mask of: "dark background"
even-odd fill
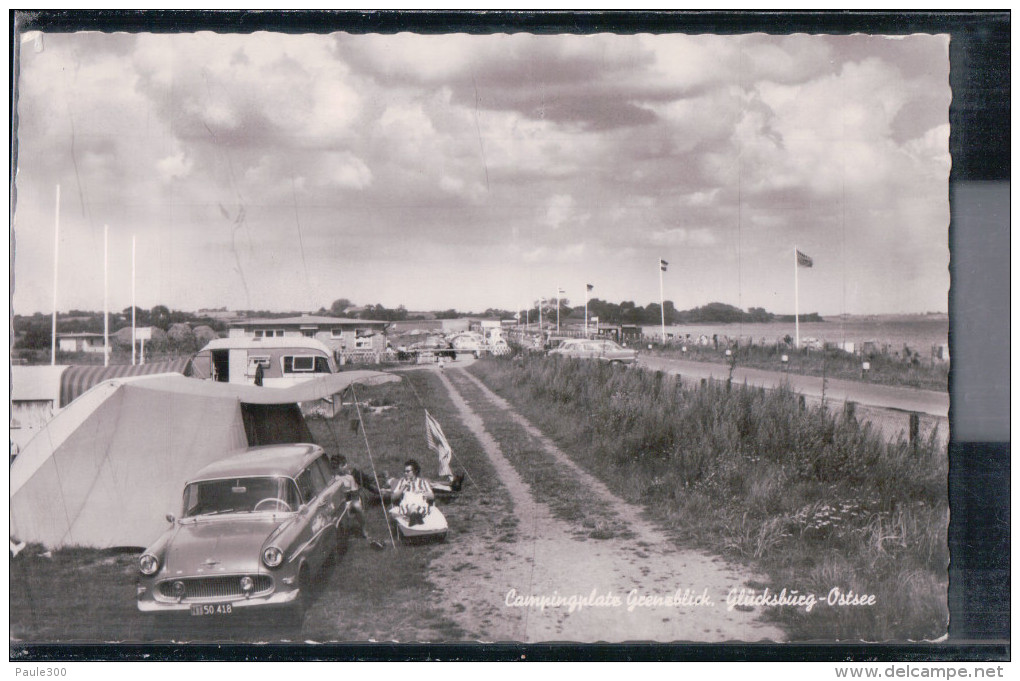
[[[547,33],[747,33],[949,33],[953,98],[950,113],[951,287],[949,308],[951,357],[950,524],[949,640],[938,643],[899,644],[739,645],[512,645],[459,645],[227,646],[19,646],[10,650],[12,660],[140,659],[258,659],[721,660],[1009,660],[1010,619],[1009,346],[1010,13],[1006,12],[493,12],[373,11],[56,11],[11,12],[11,118],[13,122],[17,34],[24,30],[71,31],[186,32],[200,30],[241,33],[263,30],[283,32],[479,33],[522,32]],[[16,151],[11,155],[11,178],[16,166]]]

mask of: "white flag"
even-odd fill
[[[436,453],[439,461],[439,477],[452,476],[452,472],[450,465],[452,454],[452,450],[440,425],[436,419],[426,410],[425,414],[426,424],[426,434],[428,447]]]

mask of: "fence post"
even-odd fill
[[[855,413],[856,403],[852,401],[847,401],[845,404],[844,413],[846,420],[855,420]]]
[[[803,394],[799,395],[798,396],[798,403],[800,411],[804,411],[806,408],[806,402],[805,397]]]
[[[919,436],[919,428],[920,414],[916,412],[911,412],[909,415],[909,442],[912,446],[916,447]]]

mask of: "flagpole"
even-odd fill
[[[132,301],[132,309],[131,314],[132,358],[131,363],[133,367],[136,362],[136,311],[135,281],[136,265],[135,257],[136,253],[136,240],[135,235],[132,235],[132,277],[131,281]]]
[[[108,225],[104,225],[104,366],[109,366],[110,355],[109,340],[109,309],[108,286]]]
[[[659,264],[660,280],[660,302],[661,324],[661,336],[662,334],[661,342],[665,345],[665,335],[664,312],[663,274],[663,261],[660,257],[658,264]]]
[[[559,335],[560,332],[560,310],[562,289],[558,287],[557,292],[557,324],[556,328]]]
[[[588,288],[586,283],[585,288],[585,304],[584,327],[584,337],[588,339]]]
[[[541,334],[543,330],[543,318],[542,314],[543,310],[542,310],[544,299],[540,297],[539,302],[539,333]]]
[[[795,288],[795,348],[799,349],[800,344],[799,327],[799,278],[798,274],[799,264],[797,256],[797,248],[795,244],[794,253]]]
[[[58,296],[57,292],[58,284],[59,242],[60,189],[60,185],[56,184],[55,226],[54,257],[54,265],[53,304],[51,338],[51,365],[55,365],[57,342],[57,308]]]

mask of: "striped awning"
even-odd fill
[[[63,408],[80,395],[92,387],[103,381],[114,378],[165,373],[179,373],[185,375],[190,373],[190,358],[169,361],[153,362],[141,365],[113,365],[109,366],[87,365],[70,366],[61,374],[60,391],[60,407]]]

